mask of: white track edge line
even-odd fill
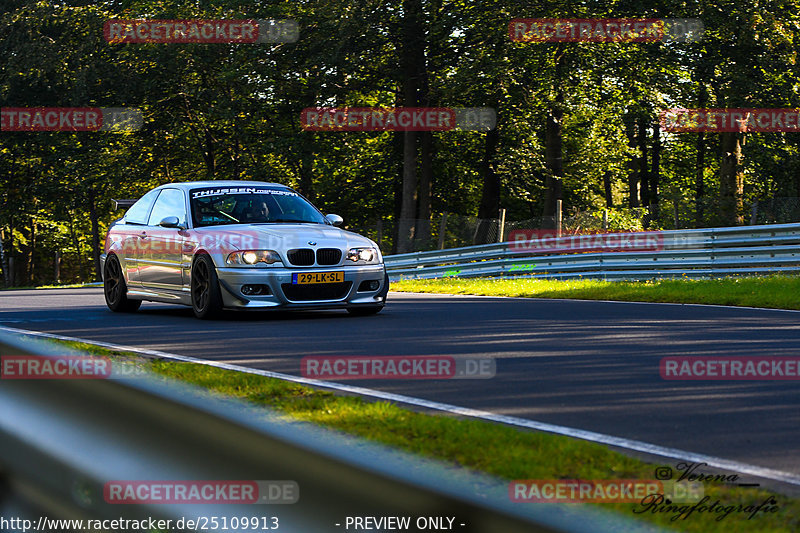
[[[48,333],[0,326],[0,330],[30,336],[85,343],[114,350],[130,352],[155,357],[176,360],[269,377],[311,386],[322,387],[350,393],[382,399],[479,419],[576,438],[583,440],[663,457],[696,463],[705,463],[711,467],[800,486],[800,475],[703,454],[648,443],[600,433],[498,414],[402,395],[326,381],[310,379],[296,376],[201,359],[149,349],[139,348]]]

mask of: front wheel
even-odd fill
[[[213,318],[219,315],[222,309],[222,300],[219,283],[215,267],[210,257],[204,254],[197,257],[194,263],[191,274],[191,297],[193,310],[196,317],[202,319],[208,319]]]
[[[105,300],[109,309],[114,312],[135,312],[141,305],[142,301],[128,298],[127,293],[127,288],[121,266],[119,260],[115,254],[109,254],[105,262],[104,269],[103,283]]]

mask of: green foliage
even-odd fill
[[[96,279],[93,256],[107,226],[122,213],[112,211],[111,198],[136,197],[158,184],[207,178],[267,180],[293,185],[327,212],[339,212],[350,227],[372,227],[383,218],[389,243],[396,222],[402,165],[402,136],[394,133],[309,133],[299,127],[300,110],[314,106],[395,106],[402,90],[400,29],[404,20],[404,2],[373,0],[314,0],[306,2],[203,2],[131,0],[112,2],[53,2],[21,0],[6,2],[0,16],[0,107],[67,106],[136,107],[144,112],[144,126],[136,133],[1,133],[0,138],[0,225],[5,252],[17,262],[16,283],[51,283],[54,252],[63,254],[62,281]],[[545,161],[545,118],[555,104],[563,108],[564,212],[592,212],[609,206],[612,229],[636,229],[639,213],[622,211],[629,204],[628,173],[639,148],[630,146],[625,123],[642,116],[651,129],[661,108],[699,106],[699,94],[707,92],[707,107],[800,107],[797,44],[800,40],[800,7],[796,0],[769,1],[756,11],[746,2],[579,3],[502,0],[472,3],[461,0],[423,0],[424,47],[431,106],[490,107],[497,109],[499,141],[487,164],[500,180],[499,202],[509,222],[541,217],[549,168]],[[718,135],[704,136],[703,193],[697,191],[698,134],[662,134],[658,190],[660,208],[648,228],[709,226],[720,223],[718,199],[720,189]],[[701,17],[706,37],[697,43],[518,43],[508,40],[508,22],[521,17]],[[103,21],[114,18],[293,19],[302,30],[296,44],[109,44],[102,36]],[[482,196],[486,134],[473,132],[434,133],[431,212],[475,216]],[[745,206],[762,199],[800,196],[800,133],[747,134],[742,152]],[[606,206],[604,176],[611,181],[611,205]],[[559,57],[565,74],[556,76]]]

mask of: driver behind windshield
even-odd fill
[[[269,217],[269,210],[265,201],[254,201],[246,213],[246,222],[254,223],[267,222]]]

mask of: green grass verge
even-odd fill
[[[545,298],[687,303],[758,307],[782,309],[800,309],[800,277],[781,276],[695,280],[683,279],[636,282],[615,282],[596,280],[577,280],[565,281],[528,278],[506,279],[465,279],[449,278],[430,280],[404,280],[392,283],[391,289],[395,291]]]
[[[165,361],[151,361],[83,343],[66,343],[72,347],[97,355],[110,355],[136,361],[158,375],[199,386],[213,396],[238,399],[274,410],[294,419],[312,423],[448,463],[488,473],[503,479],[653,479],[656,465],[629,457],[598,444],[551,434],[528,431],[486,421],[415,412],[387,402],[375,402],[352,396],[343,396],[286,381],[196,364]],[[777,501],[778,512],[747,519],[748,513],[733,512],[719,521],[720,513],[695,513],[684,519],[671,520],[675,513],[633,514],[636,504],[593,504],[679,531],[712,533],[765,532],[794,532],[800,530],[800,499],[791,498],[766,490],[705,483],[703,488],[711,503],[718,500],[722,506],[757,506],[771,496]],[[674,470],[675,464],[663,463]]]

